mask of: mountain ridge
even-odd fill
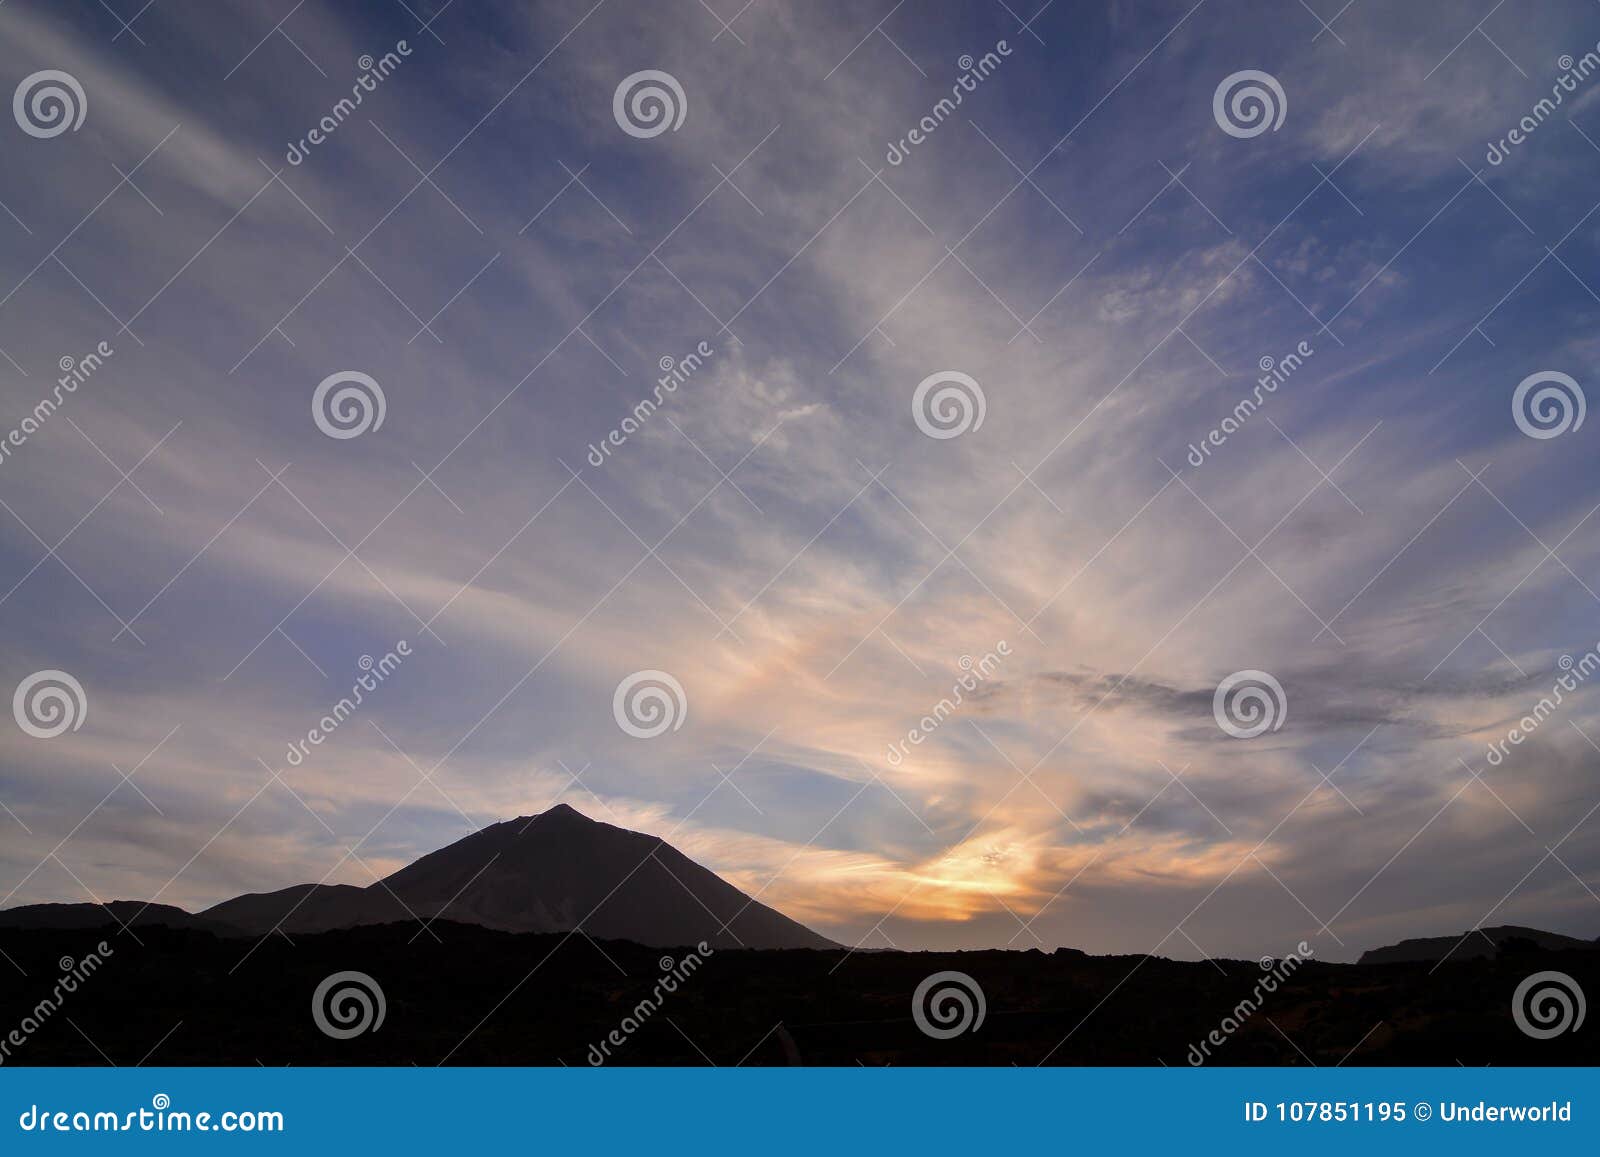
[[[1589,940],[1517,925],[1502,925],[1489,928],[1470,929],[1458,935],[1407,938],[1396,943],[1366,950],[1356,962],[1363,965],[1391,963],[1456,961],[1498,956],[1524,945],[1546,950],[1600,950],[1600,938]]]
[[[0,929],[84,929],[112,925],[197,930],[221,936],[305,935],[393,923],[445,921],[516,933],[583,933],[596,939],[631,941],[649,947],[679,947],[705,941],[714,948],[835,949],[842,947],[743,892],[657,837],[590,818],[565,803],[544,812],[493,823],[425,855],[370,885],[299,884],[266,892],[245,893],[192,913],[176,906],[131,900],[75,904],[45,903],[0,910]],[[1504,925],[1451,935],[1414,937],[1365,950],[1355,963],[1362,965],[1471,960],[1532,948],[1551,950],[1600,950],[1600,942],[1516,925]]]
[[[174,906],[125,901],[97,904],[27,906],[0,912],[0,927],[85,927],[128,922],[207,930],[222,935],[308,934],[396,922],[446,920],[508,932],[567,933],[579,930],[597,939],[630,940],[650,947],[674,947],[705,942],[714,948],[836,948],[840,946],[736,888],[659,838],[591,819],[565,803],[544,812],[491,824],[425,855],[371,885],[301,884],[273,891],[242,894],[192,914]]]
[[[28,929],[83,930],[115,924],[127,927],[165,927],[206,931],[218,935],[238,936],[244,933],[232,926],[174,906],[133,900],[113,900],[97,903],[41,903],[0,910],[0,929]]]

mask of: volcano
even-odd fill
[[[493,824],[426,856],[370,886],[304,885],[231,899],[199,913],[204,919],[262,936],[279,927],[289,935],[416,919],[441,919],[513,932],[582,932],[599,939],[625,939],[649,946],[672,947],[706,942],[714,948],[831,948],[837,945],[740,891],[659,838],[590,819],[563,803],[541,814]]]

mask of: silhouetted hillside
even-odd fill
[[[217,920],[195,915],[173,906],[132,901],[109,901],[102,904],[85,903],[77,904],[48,903],[22,906],[0,911],[0,928],[31,929],[93,929],[105,926],[164,927],[205,930],[221,935],[243,935],[240,930]]]
[[[388,894],[375,895],[366,888],[349,885],[302,884],[266,893],[248,893],[203,910],[202,915],[260,936],[279,927],[290,933],[318,932],[360,925],[407,919],[407,912]]]
[[[511,932],[567,932],[581,924],[590,936],[663,946],[706,942],[716,948],[836,948],[831,941],[748,896],[658,838],[589,819],[563,803],[539,815],[494,824],[430,854],[369,887],[309,884],[233,898],[195,915],[167,906],[149,905],[139,922],[218,930],[237,929],[252,935],[310,933],[400,921],[440,918]],[[101,905],[36,905],[0,913],[0,927],[90,927],[106,922]],[[123,922],[143,906],[134,901],[111,909]]]
[[[1209,1032],[1226,1033],[1205,1063],[1229,1065],[1567,1065],[1600,1063],[1600,1032],[1591,1016],[1578,1030],[1540,1041],[1520,1032],[1511,1014],[1512,995],[1525,977],[1547,968],[1567,973],[1591,995],[1600,992],[1600,952],[1537,952],[1430,965],[1303,965],[1264,997],[1256,988],[1265,974],[1255,961],[1184,961],[1073,952],[854,953],[842,950],[714,951],[669,994],[655,987],[689,952],[562,935],[506,933],[440,921],[426,933],[414,922],[243,942],[196,931],[154,927],[138,933],[142,947],[113,928],[96,931],[0,931],[0,949],[27,973],[0,987],[0,1025],[20,1025],[55,981],[58,957],[80,957],[104,936],[115,954],[9,1057],[7,1064],[255,1065],[470,1064],[586,1065],[615,1029],[626,1038],[604,1059],[610,1064],[893,1065],[1187,1065]],[[926,1035],[912,1018],[913,995],[925,978],[947,969],[966,973],[983,990],[987,1011],[980,1028],[943,1040]],[[385,995],[382,1027],[342,1041],[323,1034],[312,1016],[313,995],[325,978],[352,970],[368,974]],[[1260,995],[1260,1007],[1241,1015],[1241,1001]]]
[[[602,939],[626,939],[647,945],[672,946],[706,941],[715,948],[829,948],[833,943],[749,897],[658,838],[589,819],[567,805],[558,805],[542,815],[495,824],[424,857],[367,890],[392,893],[421,917],[442,913],[450,919],[508,931],[547,932],[571,930],[581,920],[587,934]]]
[[[1499,926],[1490,928],[1477,929],[1451,936],[1406,939],[1396,944],[1368,950],[1359,959],[1360,964],[1374,964],[1404,962],[1432,962],[1444,959],[1458,961],[1493,956],[1502,952],[1532,949],[1555,950],[1591,950],[1600,948],[1600,941],[1591,941],[1520,926]]]

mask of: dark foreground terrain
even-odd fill
[[[0,1037],[19,1025],[26,1036],[0,1059],[11,1065],[408,1065],[586,1065],[612,1030],[629,1033],[605,1063],[637,1065],[1190,1064],[1194,1047],[1238,1013],[1266,973],[1256,961],[1178,962],[1148,957],[1090,957],[1077,952],[855,953],[833,950],[717,951],[652,1009],[639,1009],[668,967],[680,970],[686,953],[576,935],[506,933],[439,921],[426,930],[415,922],[257,940],[167,927],[0,931]],[[1600,1063],[1600,1032],[1591,1016],[1575,1030],[1544,1041],[1524,1035],[1511,1016],[1512,995],[1523,978],[1547,969],[1566,973],[1589,995],[1600,995],[1600,951],[1547,951],[1520,941],[1491,956],[1443,963],[1304,964],[1242,1017],[1205,1063],[1236,1065],[1564,1065]],[[945,1040],[927,1036],[912,1018],[912,995],[924,978],[946,969],[966,973],[982,987],[988,1009],[980,1027]],[[312,1017],[313,994],[325,977],[353,969],[377,980],[387,1004],[382,1026],[347,1040],[326,1036]],[[67,961],[81,961],[103,938],[113,953],[53,1009],[43,1009]]]

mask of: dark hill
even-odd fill
[[[493,825],[426,856],[366,890],[386,912],[394,898],[424,918],[442,914],[452,920],[513,932],[565,932],[579,925],[595,938],[631,940],[645,945],[669,947],[706,941],[715,948],[824,948],[836,945],[738,890],[658,838],[591,820],[568,806],[560,805],[540,815]]]
[[[1520,926],[1499,926],[1490,928],[1477,929],[1451,936],[1406,939],[1395,944],[1369,950],[1357,962],[1363,965],[1408,962],[1434,962],[1446,959],[1457,961],[1484,958],[1536,948],[1553,951],[1595,949],[1600,943]]]
[[[107,938],[115,951],[103,968],[6,1060],[7,1065],[438,1065],[660,1065],[1114,1065],[1431,1066],[1592,1066],[1600,1061],[1600,1031],[1592,1011],[1581,1027],[1544,1040],[1525,1035],[1513,1017],[1513,995],[1524,978],[1547,969],[1565,973],[1592,998],[1600,989],[1600,953],[1584,950],[1479,958],[1436,970],[1424,963],[1369,966],[1307,962],[1268,994],[1258,962],[1010,951],[953,952],[714,951],[671,992],[659,984],[689,953],[566,935],[506,933],[442,920],[433,926],[439,941],[401,923],[250,943],[162,927],[139,932],[140,945],[110,927],[96,932],[0,930],[0,1025],[17,1026],[50,991],[60,956],[82,957],[94,939]],[[367,975],[387,1002],[382,1027],[347,1040],[330,1038],[314,1022],[312,998],[327,977],[353,969]],[[983,1024],[943,1040],[917,1026],[915,995],[927,977],[946,970],[967,975],[985,995]],[[1564,1099],[1575,1078],[1552,1073],[1550,1097]]]
[[[219,921],[191,914],[174,906],[133,901],[111,901],[104,903],[49,903],[21,906],[0,912],[0,928],[74,930],[93,929],[112,925],[202,930],[218,935],[240,935],[239,930]]]
[[[301,884],[267,893],[249,893],[223,902],[201,912],[205,917],[235,926],[258,936],[281,926],[286,933],[312,933],[367,924],[409,919],[405,910],[391,900],[386,909],[367,889],[351,885]]]
[[[121,924],[138,912],[138,923],[214,931],[219,934],[309,934],[370,925],[441,918],[507,932],[564,933],[579,928],[595,938],[633,941],[651,947],[679,947],[706,941],[714,948],[833,948],[839,946],[745,894],[656,837],[591,820],[564,804],[541,814],[491,825],[422,858],[369,887],[309,884],[237,897],[194,915],[173,907],[124,901],[108,905],[37,905],[0,912],[0,928],[89,928],[108,924],[107,910]]]

